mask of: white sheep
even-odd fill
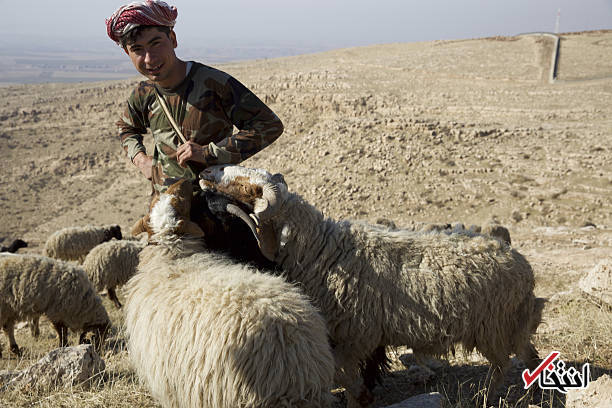
[[[537,352],[529,339],[539,325],[544,301],[534,297],[534,277],[531,267],[522,255],[500,240],[472,233],[423,232],[374,226],[359,222],[337,221],[327,218],[298,195],[289,192],[281,176],[235,166],[220,166],[206,169],[201,175],[203,189],[216,185],[220,192],[230,195],[239,189],[237,185],[248,183],[259,184],[262,194],[243,207],[253,208],[250,215],[242,218],[254,221],[251,228],[258,235],[262,252],[280,265],[288,280],[300,284],[326,318],[338,370],[338,378],[347,390],[348,406],[367,406],[373,398],[359,375],[359,367],[381,346],[408,346],[419,354],[445,355],[459,342],[467,350],[477,349],[491,362],[489,396],[501,381],[511,353],[519,355],[531,369],[539,363]]]
[[[26,241],[19,239],[15,239],[8,247],[4,246],[0,247],[0,252],[15,253],[21,248],[29,247]],[[28,324],[30,328],[31,335],[36,338],[40,335],[39,321],[39,317],[37,316],[29,319]]]
[[[21,354],[14,337],[14,325],[16,321],[29,320],[43,314],[51,321],[59,336],[59,347],[67,345],[68,328],[82,331],[79,341],[84,342],[86,333],[93,331],[99,347],[103,342],[107,331],[110,327],[110,321],[100,299],[86,275],[83,269],[73,264],[38,255],[28,254],[0,254],[0,324],[9,340],[11,352]]]
[[[178,191],[173,184],[161,197],[151,212],[150,223],[155,234],[150,239],[154,244],[141,250],[138,272],[125,287],[125,325],[128,336],[129,356],[138,375],[147,384],[153,395],[165,407],[210,407],[223,408],[246,407],[329,407],[331,403],[331,389],[334,371],[334,364],[323,318],[298,288],[277,277],[260,273],[252,267],[237,263],[222,255],[206,252],[200,241],[183,234],[190,226],[183,212],[175,210],[181,190],[191,200],[191,183],[178,182]],[[199,235],[197,226],[191,231]]]
[[[119,286],[123,286],[136,272],[139,254],[146,244],[146,242],[134,240],[112,240],[96,246],[86,256],[82,266],[97,291],[101,291],[106,289],[110,299],[118,309],[122,306],[116,294],[115,288]]]
[[[72,260],[82,262],[89,251],[98,245],[114,238],[119,240],[122,238],[121,229],[118,225],[114,225],[96,226],[68,227],[57,231],[50,235],[45,243],[43,254],[52,258],[70,261]]]

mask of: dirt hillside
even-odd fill
[[[536,35],[372,46],[308,55],[219,66],[249,87],[277,113],[287,128],[278,141],[243,164],[284,174],[289,187],[330,216],[375,221],[383,218],[403,227],[420,222],[461,222],[467,225],[496,220],[509,228],[513,244],[532,263],[537,277],[537,295],[551,298],[536,342],[542,356],[559,349],[567,362],[592,362],[595,377],[612,369],[611,310],[575,292],[558,296],[575,288],[579,279],[601,261],[612,262],[612,102],[612,31],[562,34],[557,82],[548,83],[553,39]],[[7,245],[13,238],[23,238],[31,244],[24,252],[40,252],[48,235],[62,226],[116,223],[128,229],[146,210],[150,187],[122,153],[115,125],[123,103],[138,79],[97,83],[29,85],[0,87],[0,244]],[[446,390],[449,402],[472,401],[460,391],[470,365],[486,371],[483,361],[461,360],[452,363],[464,371],[445,370],[442,379],[424,387],[402,383],[402,366],[395,366],[396,374],[379,388],[377,407],[399,401],[424,390]],[[542,394],[538,406],[561,405]],[[17,333],[18,341],[29,336],[26,330]],[[0,370],[12,365],[0,359]],[[514,395],[507,406],[519,403]],[[32,358],[39,352],[33,342]]]

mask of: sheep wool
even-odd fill
[[[41,314],[45,314],[53,324],[60,335],[60,346],[65,345],[67,332],[63,328],[86,331],[95,327],[104,328],[110,327],[110,320],[100,298],[97,294],[82,268],[73,264],[38,255],[28,254],[19,255],[15,254],[6,255],[2,254],[0,258],[0,326],[4,327],[13,351],[18,353],[18,348],[13,335],[14,322],[36,318]]]
[[[120,240],[122,237],[120,226],[114,225],[98,226],[68,227],[57,231],[50,235],[45,243],[43,254],[46,256],[57,259],[82,262],[91,249],[100,244],[114,238]]]
[[[357,366],[379,346],[409,346],[418,354],[445,355],[459,342],[467,350],[478,349],[493,365],[492,390],[498,385],[508,364],[510,353],[516,353],[531,367],[537,364],[537,353],[529,340],[540,322],[543,304],[534,297],[534,276],[530,266],[523,256],[498,240],[483,236],[437,232],[423,233],[405,230],[394,231],[357,222],[339,222],[323,218],[321,213],[294,195],[286,203],[286,216],[281,217],[283,237],[277,260],[290,280],[302,283],[306,293],[311,296],[326,318],[332,340],[338,345],[335,349],[338,365],[344,368],[343,373],[353,373],[345,379],[348,390],[358,377]],[[364,392],[354,387],[353,395],[360,395]]]
[[[83,268],[97,291],[107,290],[111,299],[117,307],[122,307],[116,296],[115,288],[119,286],[123,286],[136,272],[138,264],[138,257],[141,250],[146,246],[146,242],[131,240],[112,240],[96,246],[88,253],[83,263]]]
[[[334,365],[324,320],[300,290],[279,277],[260,273],[252,267],[236,263],[223,255],[206,252],[200,243],[173,235],[176,227],[182,222],[172,214],[165,216],[158,214],[164,220],[155,225],[155,210],[169,201],[163,194],[150,216],[156,232],[152,239],[157,243],[142,250],[138,272],[126,285],[125,323],[130,357],[138,375],[147,384],[155,398],[165,407],[266,408],[279,407],[330,407]]]
[[[277,243],[272,253],[287,279],[300,284],[326,318],[338,370],[338,380],[348,391],[348,407],[356,407],[370,397],[360,378],[359,368],[380,346],[408,346],[419,354],[446,355],[457,344],[462,344],[466,350],[478,349],[491,363],[491,393],[501,381],[511,353],[515,353],[532,369],[539,364],[538,355],[530,339],[540,323],[544,300],[534,297],[534,275],[531,267],[524,257],[505,242],[471,232],[462,233],[428,232],[400,229],[394,230],[361,222],[339,221],[328,218],[298,195],[287,191],[286,185],[275,184],[270,174],[267,182],[273,184],[274,208],[258,220],[258,229],[271,231]],[[223,179],[209,167],[211,181]],[[250,216],[258,219],[257,211]]]

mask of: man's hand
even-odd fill
[[[152,180],[152,157],[147,155],[143,152],[139,152],[133,159],[133,163],[138,167],[141,172],[148,180]]]
[[[179,165],[183,167],[187,167],[187,161],[192,161],[202,163],[206,163],[205,156],[205,152],[206,146],[202,146],[190,140],[183,144],[178,147],[177,152],[177,161]]]

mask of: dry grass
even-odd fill
[[[99,377],[92,379],[91,384],[87,386],[78,386],[66,389],[49,390],[31,389],[7,391],[0,394],[0,407],[45,407],[49,408],[100,407],[110,408],[129,407],[155,407],[159,406],[152,398],[145,387],[141,385],[129,365],[127,353],[120,331],[116,329],[116,333],[109,341],[109,346],[105,352],[103,358],[106,364],[106,370]],[[8,351],[6,345],[6,339],[2,337],[3,357],[0,361],[0,370],[20,370],[28,367],[58,345],[54,330],[51,325],[45,318],[41,318],[41,336],[37,339],[32,338],[27,327],[16,331],[16,339],[23,352],[22,358],[17,358]],[[116,309],[108,299],[104,298],[104,305],[109,313],[116,328],[121,326],[123,322],[122,312]],[[78,341],[77,334],[71,333],[70,342],[75,345]]]
[[[435,377],[427,383],[415,383],[398,357],[407,352],[404,347],[389,351],[392,362],[392,371],[382,384],[375,389],[376,400],[375,407],[383,407],[422,393],[440,392],[447,407],[460,408],[474,407],[525,408],[532,406],[547,408],[564,408],[565,396],[558,392],[544,391],[534,388],[528,391],[522,388],[521,372],[525,368],[519,361],[514,360],[499,400],[486,402],[484,394],[484,383],[488,367],[486,360],[476,354],[458,352],[434,369]],[[560,351],[562,360],[576,368],[587,362],[591,364],[592,381],[605,373],[612,374],[612,345],[609,339],[609,329],[612,325],[612,314],[609,306],[602,305],[576,292],[553,298],[545,310],[545,319],[535,339],[536,344],[542,357],[554,349]],[[3,392],[0,396],[0,407],[45,407],[50,408],[71,407],[110,407],[114,408],[141,407],[158,407],[144,386],[140,384],[130,367],[124,341],[121,332],[117,329],[103,357],[106,363],[106,370],[100,377],[92,380],[91,386],[48,391],[31,389]],[[5,346],[5,356],[0,362],[0,370],[24,369],[56,346],[57,339],[49,322],[41,319],[41,336],[38,340],[31,338],[27,327],[16,332],[17,340],[24,352],[24,356],[19,359],[10,356]],[[105,298],[105,305],[117,327],[123,324],[122,314]],[[337,393],[338,399],[335,407],[342,407],[344,403],[341,393]],[[71,340],[74,345],[77,339],[72,335]]]

